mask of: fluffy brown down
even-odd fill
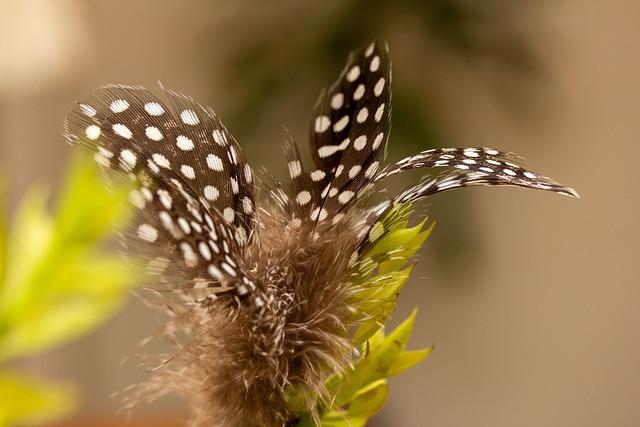
[[[358,234],[355,222],[345,218],[337,226],[324,228],[294,228],[280,215],[263,211],[259,219],[260,230],[247,250],[245,262],[257,279],[258,290],[253,298],[261,298],[264,303],[261,308],[224,296],[205,304],[189,304],[174,302],[167,307],[174,317],[166,326],[164,333],[180,349],[156,370],[139,392],[147,399],[174,392],[183,396],[192,407],[191,424],[195,426],[284,426],[295,421],[295,416],[287,411],[284,400],[285,390],[302,386],[308,396],[307,411],[315,415],[318,403],[329,398],[324,385],[328,377],[343,370],[351,362],[352,348],[346,336],[352,311],[348,303],[350,293],[356,290],[349,280],[349,260],[354,252]]]

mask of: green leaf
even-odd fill
[[[422,229],[427,220],[427,218],[415,227],[409,228],[402,228],[388,233],[377,242],[374,247],[365,255],[372,258],[379,255],[383,255],[391,253],[401,247],[410,242]]]
[[[411,351],[404,351],[398,354],[394,362],[387,372],[387,377],[394,376],[411,368],[419,363],[423,360],[430,355],[434,348],[430,347],[428,348]]]
[[[95,327],[121,306],[135,272],[126,261],[100,249],[115,227],[123,225],[128,215],[128,205],[125,201],[129,186],[115,185],[113,192],[107,189],[98,174],[97,167],[88,161],[75,163],[70,172],[54,217],[46,212],[46,193],[40,188],[31,189],[19,207],[8,242],[5,283],[0,287],[0,361],[41,351],[71,339]]]
[[[389,208],[388,212],[374,224],[372,226],[367,236],[369,245],[374,245],[382,237],[399,229],[406,229],[412,209],[411,201],[403,204],[395,204]]]
[[[377,276],[369,280],[362,285],[364,289],[354,296],[358,301],[354,304],[355,308],[366,315],[377,315],[383,312],[391,314],[385,306],[391,305],[395,306],[397,294],[404,285],[410,276],[413,266],[407,267],[407,269]]]
[[[46,384],[34,379],[13,372],[0,372],[0,427],[19,425],[41,424],[50,422],[70,412],[75,406],[75,395],[68,386],[57,384]]]
[[[358,328],[354,334],[353,340],[354,346],[359,346],[368,341],[371,337],[375,335],[377,331],[383,329],[383,324],[376,318],[370,319],[362,323]]]
[[[35,302],[28,307],[22,307],[19,313],[12,317],[10,327],[5,333],[0,346],[0,361],[28,354],[32,354],[65,342],[97,326],[122,306],[126,294],[122,286],[127,279],[128,274],[120,274],[118,263],[111,263],[113,268],[109,270],[105,265],[94,270],[94,275],[79,275],[75,278],[70,274],[61,276],[69,278],[68,289],[45,296],[46,300]],[[85,290],[76,289],[80,277],[86,277],[88,282],[99,286],[89,287]],[[103,276],[98,276],[100,271]],[[60,283],[56,287],[61,288]]]
[[[367,341],[366,346],[366,354],[372,351],[376,351],[384,341],[385,337],[385,330],[384,326],[376,331]]]
[[[406,228],[408,224],[410,216],[412,212],[412,202],[407,202],[402,204],[395,204],[385,215],[381,220],[384,225],[387,232],[392,232],[398,229]]]
[[[3,287],[5,278],[6,268],[7,242],[8,238],[7,233],[7,228],[5,212],[5,193],[4,188],[0,182],[0,289]]]
[[[319,426],[323,427],[364,427],[369,418],[363,417],[351,417],[347,411],[339,410],[328,412],[322,416]],[[317,426],[312,422],[307,424],[303,424],[304,426],[313,427]]]
[[[129,217],[131,212],[129,205],[126,201],[130,188],[129,184],[119,179],[111,189],[104,185],[102,173],[92,162],[75,158],[66,177],[62,193],[59,198],[55,214],[57,230],[56,237],[64,242],[69,238],[75,241],[93,243],[113,234],[114,228],[124,225]]]
[[[359,419],[351,419],[346,411],[338,410],[335,411],[327,412],[321,417],[319,425],[317,424],[308,416],[303,418],[298,422],[297,427],[314,427],[318,426],[323,427],[363,427],[367,420]]]
[[[396,270],[400,268],[409,260],[414,256],[417,251],[421,249],[425,241],[431,234],[435,226],[435,221],[426,230],[417,234],[413,239],[403,246],[403,248],[393,253],[391,257],[386,261],[380,262],[379,269],[380,274],[385,274]]]
[[[338,407],[347,404],[352,400],[359,389],[372,382],[386,377],[397,356],[406,346],[409,337],[418,311],[414,310],[410,316],[384,339],[375,350],[371,351],[356,362],[354,369],[343,377],[338,379],[333,379],[329,384],[329,388],[336,391],[335,405]]]
[[[395,309],[398,295],[400,291],[410,276],[413,266],[411,266],[404,270],[391,273],[373,278],[365,284],[365,291],[355,296],[361,300],[353,304],[357,310],[357,316],[365,319],[357,329],[353,336],[353,342],[357,346],[363,343],[385,323]]]
[[[326,427],[343,427],[364,426],[369,418],[382,408],[387,398],[388,388],[385,379],[411,368],[428,356],[432,348],[413,351],[405,351],[415,318],[416,311],[386,337],[384,325],[395,309],[398,294],[411,275],[413,265],[399,271],[417,252],[432,232],[434,223],[423,231],[426,220],[414,227],[406,228],[411,207],[410,203],[392,207],[389,213],[379,221],[378,230],[370,240],[377,241],[359,261],[354,270],[354,285],[360,290],[354,293],[351,303],[355,309],[354,320],[363,319],[353,335],[352,342],[361,348],[362,355],[351,370],[341,376],[334,376],[327,383],[327,388],[334,397],[331,408],[326,408],[321,417],[321,426]],[[303,389],[287,393],[288,407],[298,414],[305,410]],[[316,425],[307,413],[301,419],[298,425],[303,427]]]
[[[353,401],[349,404],[348,413],[351,418],[364,418],[365,420],[373,416],[381,410],[387,401],[388,395],[388,386],[385,379],[380,379],[369,384],[361,389],[357,392]]]
[[[46,196],[41,188],[33,188],[25,197],[18,209],[8,243],[6,276],[0,300],[0,312],[5,316],[13,316],[15,310],[37,290],[30,282],[31,278],[36,272],[37,267],[46,261],[53,237],[53,220],[45,215]]]

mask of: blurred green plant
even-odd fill
[[[353,269],[352,280],[360,291],[354,294],[352,302],[355,311],[353,320],[361,325],[353,332],[352,342],[360,351],[360,356],[347,371],[328,380],[327,387],[333,399],[329,405],[319,408],[320,414],[319,424],[323,427],[355,427],[364,426],[368,420],[382,409],[387,400],[389,391],[386,379],[411,368],[426,358],[433,351],[432,347],[409,351],[406,348],[417,314],[416,310],[390,334],[385,334],[385,325],[396,307],[397,297],[410,276],[413,266],[404,267],[415,255],[432,232],[435,222],[425,229],[426,219],[415,227],[408,227],[411,204],[394,205],[372,230],[368,238],[376,242],[358,261]],[[304,403],[308,399],[303,390],[291,390],[288,394],[288,407],[294,413],[300,413],[299,427],[310,427],[318,424],[311,415],[303,413]]]
[[[100,172],[92,161],[76,159],[69,171],[53,214],[46,212],[47,193],[40,185],[31,189],[20,204],[10,229],[0,208],[0,332],[0,426],[22,425],[46,422],[65,414],[75,407],[76,396],[71,387],[35,379],[7,367],[9,363],[23,357],[29,357],[65,343],[97,327],[123,305],[134,272],[123,259],[104,247],[116,226],[124,227],[130,215],[127,204],[128,185],[117,183],[110,190],[105,186]]]

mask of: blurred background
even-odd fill
[[[633,1],[588,2],[576,0],[540,1],[389,0],[271,1],[79,1],[0,0],[0,176],[7,181],[10,212],[35,181],[57,189],[71,154],[60,133],[64,115],[74,101],[103,83],[128,83],[154,87],[158,81],[213,107],[243,146],[250,162],[284,175],[285,164],[279,150],[285,125],[304,146],[311,109],[321,88],[335,80],[349,52],[375,38],[389,41],[394,65],[394,113],[389,158],[396,161],[408,153],[437,146],[493,146],[525,155],[528,166],[579,190],[582,200],[508,188],[479,188],[437,195],[423,207],[439,224],[422,252],[416,273],[400,299],[397,319],[403,319],[415,305],[421,310],[411,343],[419,347],[435,344],[435,354],[408,374],[392,379],[390,403],[370,426],[639,426],[637,395],[640,379],[638,332],[640,289],[635,268],[640,240],[637,162],[640,157],[638,114],[640,107],[640,3]],[[181,426],[186,414],[181,401],[168,399],[117,415],[121,398],[111,396],[146,376],[133,360],[121,363],[141,339],[153,333],[158,324],[157,315],[132,297],[123,309],[93,333],[53,351],[18,362],[29,371],[76,384],[81,391],[81,410],[57,426]]]

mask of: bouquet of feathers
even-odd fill
[[[290,180],[283,182],[265,175],[258,183],[267,196],[256,201],[253,172],[240,147],[211,109],[163,87],[168,104],[142,87],[118,85],[102,86],[74,107],[66,119],[65,134],[70,143],[88,152],[103,167],[129,176],[135,185],[129,200],[138,208],[136,218],[123,237],[128,254],[144,268],[149,300],[168,314],[162,333],[175,344],[175,351],[152,369],[149,380],[135,389],[132,402],[174,392],[184,395],[192,407],[192,425],[243,426],[364,425],[386,400],[386,377],[405,370],[426,357],[430,350],[404,351],[415,314],[386,337],[382,328],[394,307],[397,295],[412,269],[405,266],[431,232],[424,222],[412,228],[408,224],[412,202],[449,189],[481,185],[506,185],[545,190],[576,197],[577,192],[519,166],[517,156],[491,148],[453,148],[428,150],[389,165],[384,165],[391,120],[391,69],[387,45],[375,42],[352,55],[336,83],[321,94],[314,111],[309,133],[314,169],[307,172],[292,138],[285,145]],[[385,178],[409,169],[443,170],[429,175],[397,196],[386,198],[380,186]]]

